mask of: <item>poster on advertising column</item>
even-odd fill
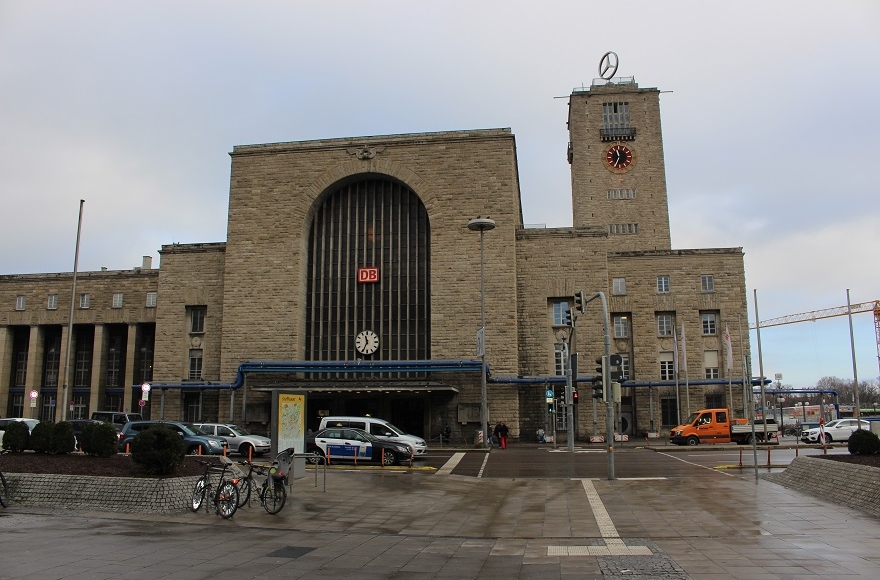
[[[277,438],[277,449],[276,453],[293,447],[296,453],[304,453],[305,414],[306,394],[294,393],[277,393],[277,413],[275,419]]]

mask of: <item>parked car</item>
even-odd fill
[[[331,427],[307,435],[305,439],[305,449],[307,453],[315,453],[325,457],[330,453],[330,461],[344,460],[360,460],[381,462],[385,465],[396,465],[402,460],[409,460],[413,455],[413,449],[406,444],[388,440],[380,439],[360,429]]]
[[[142,421],[143,417],[139,414],[135,413],[130,413],[111,411],[96,411],[91,414],[91,419],[111,423],[119,430],[127,423],[133,421]]]
[[[27,424],[29,431],[33,430],[34,426],[40,422],[39,420],[26,418],[5,418],[0,420],[0,445],[2,445],[3,437],[5,433],[6,427],[10,422],[23,422]]]
[[[75,436],[78,438],[80,437],[85,426],[89,424],[102,424],[104,421],[89,419],[73,419],[68,421],[71,425]]]
[[[404,431],[385,420],[373,417],[341,416],[328,416],[322,418],[318,430],[333,427],[348,427],[362,430],[378,438],[402,443],[411,447],[416,456],[427,454],[427,445],[423,438],[405,433]]]
[[[235,451],[246,457],[252,452],[255,457],[269,452],[271,447],[271,440],[266,437],[249,433],[246,429],[233,424],[211,423],[197,423],[194,425],[207,434],[219,437],[226,441],[230,452]]]
[[[858,423],[856,419],[839,419],[828,422],[824,425],[825,439],[825,443],[838,442],[846,442],[852,433],[857,430]],[[819,426],[811,429],[804,430],[801,435],[801,441],[808,443],[822,443],[819,439],[820,430]],[[870,430],[870,422],[861,419],[861,429]]]
[[[119,434],[119,450],[124,451],[137,434],[155,425],[162,425],[179,433],[183,437],[186,454],[197,454],[201,448],[201,454],[220,455],[225,453],[226,443],[222,438],[211,436],[201,431],[194,424],[172,421],[132,421],[125,424]]]

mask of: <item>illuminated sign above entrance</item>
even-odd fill
[[[379,281],[379,267],[359,267],[357,270],[357,279],[358,283],[375,283]]]

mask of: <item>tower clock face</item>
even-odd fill
[[[358,352],[367,355],[373,354],[379,348],[379,340],[378,336],[375,332],[368,330],[364,330],[358,334],[355,340],[355,346]]]
[[[619,143],[611,146],[607,151],[605,155],[605,164],[608,169],[615,172],[621,172],[625,171],[630,167],[634,160],[634,154],[628,147]]]

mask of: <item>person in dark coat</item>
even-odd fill
[[[494,436],[498,437],[500,448],[503,450],[507,449],[508,437],[508,428],[503,421],[499,421],[499,423],[495,426],[493,434]]]

